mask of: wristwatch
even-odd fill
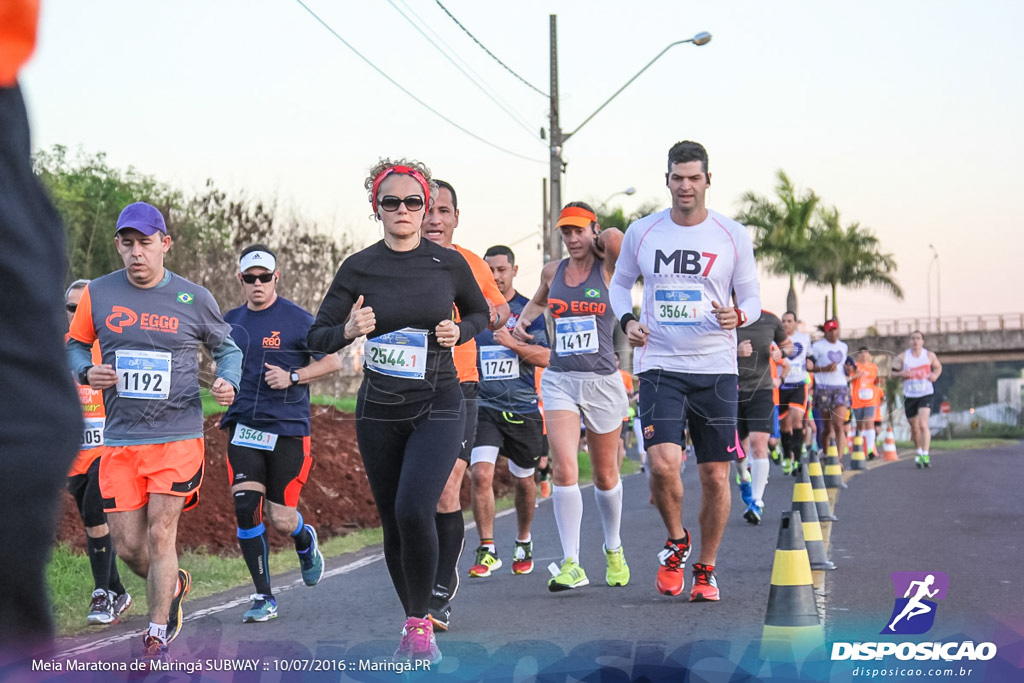
[[[290,374],[290,381],[292,385],[297,385],[300,381],[300,377],[298,371],[293,370]]]
[[[94,365],[90,364],[80,371],[78,378],[78,384],[85,386],[89,385],[88,372]]]

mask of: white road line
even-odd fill
[[[138,631],[100,639],[59,653],[54,656],[54,660],[60,660],[74,657],[91,652],[138,637]],[[247,597],[229,601],[212,607],[193,612],[183,619],[183,623],[188,622],[231,609],[247,603],[251,600]],[[372,555],[324,572],[324,578],[350,573],[356,570],[384,559],[383,553]],[[306,587],[300,578],[275,590],[279,593],[288,591],[300,586]]]

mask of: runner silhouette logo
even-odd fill
[[[944,572],[934,571],[930,572],[894,572],[889,575],[894,587],[895,603],[888,623],[880,634],[922,634],[930,630],[933,625],[937,608],[936,600],[945,600],[949,581],[948,577]]]

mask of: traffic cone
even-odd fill
[[[761,657],[767,659],[795,661],[803,659],[814,650],[824,645],[824,633],[816,605],[810,564],[804,539],[800,514],[796,511],[783,512],[773,566],[770,589],[761,645]]]
[[[824,482],[827,489],[833,490],[847,487],[842,478],[842,468],[839,459],[837,447],[834,442],[830,441],[826,452],[826,456],[824,466]]]
[[[890,424],[887,428],[883,446],[883,461],[897,461],[899,458],[895,443],[893,428]]]
[[[853,448],[851,452],[851,470],[867,470],[864,448],[864,440],[862,436],[856,436],[853,440]]]
[[[807,469],[812,485],[814,499],[819,522],[830,522],[837,521],[837,517],[833,513],[829,501],[823,475],[820,459],[817,452],[815,451],[811,453]]]
[[[834,570],[837,566],[829,560],[824,546],[823,537],[813,493],[813,488],[806,468],[800,472],[797,482],[794,486],[792,510],[799,513],[802,521],[802,530],[811,570]]]

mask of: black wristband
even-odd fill
[[[624,314],[620,319],[620,327],[625,334],[626,328],[628,322],[637,320],[631,311],[630,313]]]
[[[88,372],[95,365],[89,365],[79,372],[78,378],[78,382],[80,385],[87,386],[89,385]]]

